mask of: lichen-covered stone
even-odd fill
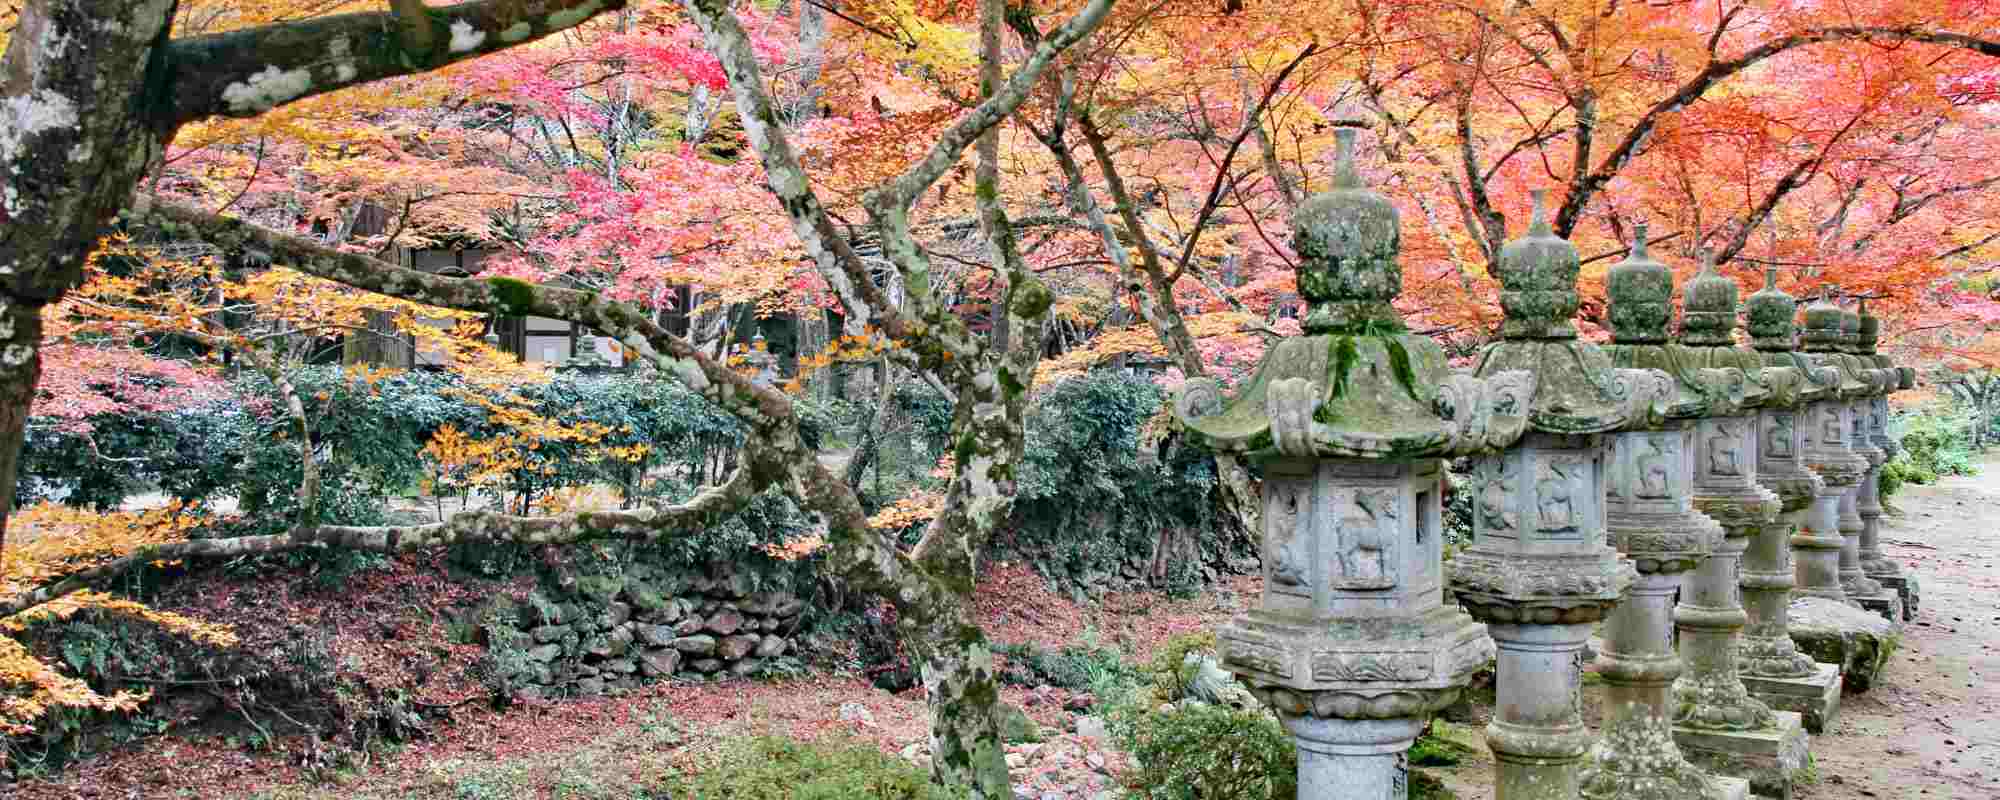
[[[715,653],[719,641],[713,636],[702,634],[679,637],[671,641],[671,646],[683,653],[694,655],[710,655]]]

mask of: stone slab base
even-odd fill
[[[1741,680],[1752,695],[1776,710],[1794,712],[1801,715],[1804,728],[1813,733],[1824,733],[1838,716],[1842,684],[1839,666],[1820,662],[1818,674],[1796,679],[1773,678],[1742,675]]]
[[[1805,597],[1794,600],[1788,607],[1789,632],[1798,648],[1817,662],[1839,665],[1845,688],[1850,691],[1865,692],[1872,686],[1888,663],[1900,637],[1900,625],[1872,612],[1823,598]]]
[[[1920,581],[1913,575],[1904,574],[1893,576],[1871,576],[1883,585],[1885,592],[1894,591],[1902,602],[1902,620],[1911,620],[1915,618],[1920,600]]]
[[[1886,587],[1878,595],[1866,596],[1852,596],[1864,609],[1880,615],[1885,619],[1893,623],[1899,623],[1906,618],[1903,604],[1899,593]]]
[[[1674,738],[1683,755],[1696,766],[1715,775],[1748,780],[1752,792],[1759,797],[1791,800],[1793,778],[1806,765],[1808,736],[1800,713],[1780,710],[1774,727],[1765,730],[1736,732],[1699,731],[1675,727]]]
[[[1716,777],[1712,779],[1716,789],[1713,795],[1714,800],[1750,800],[1752,794],[1750,784],[1741,779],[1722,777]]]

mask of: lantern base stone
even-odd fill
[[[1791,800],[1793,777],[1806,765],[1808,737],[1801,713],[1779,711],[1772,727],[1747,731],[1711,731],[1675,727],[1674,738],[1684,756],[1692,763],[1713,775],[1740,778],[1748,781],[1755,796]]]
[[[1899,593],[1883,584],[1877,593],[1870,595],[1858,595],[1851,597],[1865,610],[1879,615],[1894,624],[1906,619],[1904,606]]]
[[[1838,716],[1842,685],[1840,667],[1829,663],[1818,663],[1816,674],[1798,678],[1779,678],[1743,674],[1741,678],[1749,692],[1776,711],[1795,712],[1801,716],[1803,727],[1811,733],[1824,733]]]
[[[1901,602],[1902,610],[1902,620],[1907,621],[1915,619],[1920,601],[1920,582],[1913,574],[1878,575],[1874,578],[1882,584],[1885,592],[1893,591]]]

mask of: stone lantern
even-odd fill
[[[1844,541],[1840,562],[1840,579],[1851,600],[1896,622],[1902,619],[1900,599],[1892,592],[1885,592],[1879,582],[1868,576],[1862,565],[1861,542],[1867,526],[1860,509],[1872,505],[1872,516],[1880,516],[1880,507],[1876,501],[1878,472],[1888,456],[1869,435],[1869,422],[1875,397],[1885,395],[1892,381],[1870,362],[1860,358],[1860,318],[1857,310],[1841,306],[1842,333],[1837,357],[1844,370],[1865,387],[1848,401],[1849,443],[1852,450],[1868,463],[1863,478],[1841,501],[1839,525]]]
[[[1797,592],[1803,596],[1818,597],[1852,605],[1841,570],[1844,531],[1840,524],[1841,508],[1869,469],[1867,460],[1854,452],[1849,441],[1852,425],[1852,400],[1867,388],[1839,357],[1843,325],[1842,312],[1824,296],[1804,310],[1803,349],[1814,366],[1832,368],[1840,381],[1825,398],[1811,404],[1807,421],[1806,457],[1809,467],[1822,478],[1824,487],[1811,506],[1804,529],[1794,541],[1797,558]],[[1853,533],[1858,538],[1858,523]]]
[[[1809,507],[1826,488],[1804,458],[1809,403],[1823,399],[1838,386],[1838,375],[1829,368],[1815,368],[1795,351],[1797,302],[1776,286],[1776,268],[1768,268],[1764,287],[1746,301],[1745,317],[1752,344],[1765,366],[1760,374],[1772,391],[1759,416],[1758,483],[1776,493],[1782,503],[1777,522],[1753,533],[1738,575],[1748,620],[1738,650],[1738,675],[1750,693],[1774,709],[1799,712],[1808,731],[1823,732],[1838,713],[1841,685],[1840,666],[1820,663],[1799,651],[1790,636],[1787,609],[1796,580],[1790,550]]]
[[[1514,371],[1485,380],[1450,374],[1442,348],[1426,337],[1409,334],[1390,302],[1401,290],[1398,213],[1385,197],[1364,187],[1353,162],[1353,128],[1342,128],[1332,189],[1304,201],[1292,218],[1300,292],[1309,305],[1302,336],[1276,341],[1253,378],[1226,404],[1214,380],[1192,380],[1175,403],[1177,415],[1197,442],[1259,462],[1263,469],[1263,592],[1258,606],[1224,625],[1217,634],[1222,664],[1276,711],[1299,747],[1299,797],[1401,800],[1407,793],[1404,754],[1435,711],[1451,702],[1494,652],[1483,625],[1443,599],[1441,506],[1445,457],[1487,451],[1512,443],[1524,430],[1533,377]]]
[[[1810,507],[1803,528],[1793,540],[1796,558],[1797,596],[1788,609],[1788,631],[1799,649],[1821,662],[1839,665],[1845,689],[1864,692],[1885,665],[1898,633],[1897,623],[1862,610],[1858,596],[1875,598],[1885,609],[1894,596],[1883,597],[1879,587],[1859,570],[1859,538],[1862,526],[1853,501],[1872,466],[1866,455],[1873,447],[1857,452],[1853,445],[1856,400],[1872,396],[1881,386],[1879,373],[1861,368],[1859,358],[1843,352],[1849,330],[1844,312],[1824,296],[1804,311],[1803,348],[1812,364],[1832,370],[1839,380],[1827,397],[1810,404],[1805,432],[1807,464],[1819,475],[1825,485]],[[1858,337],[1858,315],[1851,331]]]
[[[1673,286],[1671,269],[1647,256],[1642,228],[1628,258],[1612,268],[1607,283],[1608,313],[1614,343],[1604,349],[1619,367],[1661,370],[1673,379],[1665,415],[1648,425],[1630,427],[1612,434],[1606,523],[1612,543],[1635,563],[1639,577],[1607,620],[1600,673],[1606,681],[1606,721],[1602,740],[1593,750],[1580,779],[1581,797],[1606,800],[1617,798],[1706,798],[1718,793],[1713,779],[1682,758],[1671,730],[1670,688],[1683,669],[1674,647],[1674,600],[1683,576],[1703,561],[1722,538],[1722,526],[1694,508],[1695,481],[1712,465],[1697,465],[1697,456],[1726,457],[1745,472],[1739,432],[1707,418],[1739,414],[1748,385],[1741,369],[1704,369],[1689,348],[1668,341]],[[1732,439],[1724,445],[1703,447],[1703,437]]]
[[[1604,512],[1607,477],[1605,433],[1652,423],[1664,402],[1668,379],[1657,372],[1615,369],[1602,349],[1578,338],[1571,320],[1580,302],[1574,285],[1581,264],[1575,249],[1553,234],[1547,222],[1542,192],[1535,192],[1535,211],[1527,235],[1505,245],[1493,268],[1502,285],[1503,339],[1482,350],[1475,374],[1492,379],[1512,370],[1536,375],[1527,411],[1529,431],[1513,449],[1472,459],[1473,540],[1450,564],[1450,588],[1470,613],[1485,623],[1497,645],[1495,714],[1485,733],[1497,762],[1497,797],[1501,800],[1573,800],[1578,794],[1578,764],[1593,740],[1580,715],[1581,654],[1594,624],[1616,605],[1634,580],[1634,567],[1607,542]]]
[[[1868,481],[1858,502],[1858,510],[1863,522],[1860,552],[1863,572],[1899,597],[1905,621],[1914,618],[1920,597],[1920,587],[1915,575],[1903,571],[1897,563],[1883,556],[1880,549],[1880,518],[1883,512],[1880,502],[1878,482]],[[1868,313],[1865,298],[1860,308],[1860,334],[1858,354],[1865,364],[1870,364],[1894,380],[1894,386],[1872,398],[1868,418],[1868,432],[1872,442],[1885,453],[1885,462],[1895,458],[1900,448],[1899,443],[1889,436],[1887,429],[1887,395],[1894,390],[1914,388],[1914,370],[1896,366],[1877,351],[1881,321]]]
[[[1738,670],[1738,640],[1749,618],[1738,596],[1739,565],[1752,537],[1779,526],[1780,497],[1758,484],[1761,406],[1786,405],[1804,377],[1793,367],[1766,367],[1758,353],[1734,347],[1738,289],[1736,283],[1718,273],[1708,251],[1703,250],[1701,271],[1684,286],[1683,318],[1679,340],[1696,366],[1741,370],[1747,379],[1746,402],[1733,413],[1714,414],[1697,422],[1693,490],[1695,508],[1721,524],[1724,536],[1692,575],[1675,615],[1681,655],[1688,668],[1673,684],[1675,741],[1691,762],[1713,772],[1747,779],[1758,794],[1790,797],[1792,776],[1805,766],[1807,737],[1800,712],[1774,710],[1748,692]],[[1792,576],[1781,576],[1788,588]]]

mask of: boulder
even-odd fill
[[[802,611],[805,605],[804,601],[794,597],[790,597],[770,611],[774,617],[793,617]]]
[[[713,650],[716,656],[723,659],[733,661],[741,659],[755,649],[758,641],[750,636],[736,635],[722,638]]]
[[[680,621],[675,627],[676,632],[682,635],[692,635],[701,631],[705,625],[705,621],[699,616],[691,615]]]
[[[1846,689],[1856,692],[1868,691],[1888,662],[1900,638],[1900,626],[1875,613],[1822,598],[1806,597],[1794,600],[1788,607],[1790,634],[1798,648],[1818,662],[1834,664],[1840,667]]]
[[[631,619],[633,608],[630,604],[622,602],[611,602],[606,609],[603,621],[603,628],[615,628]]]
[[[711,658],[696,659],[690,663],[691,667],[698,672],[706,674],[711,674],[723,669],[724,662]]]
[[[706,621],[705,630],[720,635],[727,635],[735,633],[743,627],[744,617],[740,612],[732,609],[723,609],[709,616]]]
[[[776,618],[770,617],[765,617],[757,622],[759,629],[764,632],[770,632],[774,631],[778,628],[779,622]]]
[[[602,663],[603,669],[607,672],[625,674],[636,672],[639,668],[637,663],[630,659],[612,659]]]
[[[681,660],[680,651],[670,648],[657,648],[645,652],[640,658],[640,668],[643,673],[652,677],[662,677],[671,675],[678,670]]]
[[[776,636],[764,636],[759,642],[754,654],[759,658],[770,658],[784,655],[790,644],[784,638]]]
[[[755,658],[747,658],[731,664],[728,670],[730,674],[739,677],[747,677],[755,673],[762,666],[762,662]]]
[[[581,695],[592,696],[603,694],[606,687],[605,681],[596,677],[584,677],[575,682],[576,691]]]
[[[693,655],[711,655],[715,653],[718,645],[717,639],[709,635],[691,635],[677,638],[669,642],[673,648],[683,653]]]

